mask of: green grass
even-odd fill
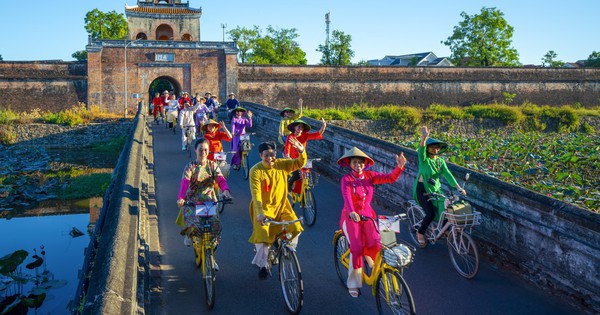
[[[62,181],[67,183],[64,189],[56,188],[53,192],[58,197],[56,198],[66,200],[73,199],[79,199],[104,196],[106,190],[110,184],[112,173],[94,173],[63,179]]]
[[[109,141],[97,144],[92,147],[91,150],[95,152],[106,153],[117,155],[119,155],[125,144],[127,140],[127,136],[122,136],[111,139],[110,141]]]

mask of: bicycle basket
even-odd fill
[[[242,151],[251,151],[252,147],[252,143],[248,140],[245,140],[241,141],[240,147]]]
[[[383,258],[386,263],[392,267],[398,268],[401,267],[405,267],[409,265],[413,260],[413,253],[411,249],[406,245],[402,244],[397,244],[399,245],[389,248],[383,248]]]
[[[206,202],[205,203],[196,205],[195,211],[195,215],[201,217],[212,217],[216,215],[217,211],[216,203],[212,203]]]
[[[194,227],[194,232],[201,238],[203,233],[210,233],[210,239],[214,241],[220,240],[220,238],[222,227],[218,216],[211,217],[197,217],[193,225]]]
[[[446,217],[450,223],[456,226],[460,226],[464,227],[476,225],[480,223],[481,213],[473,210],[471,206],[468,202],[462,200],[452,204],[448,207],[446,209],[445,213]]]
[[[226,161],[220,161],[219,164],[219,168],[220,168],[223,175],[226,179],[228,177],[230,170],[230,164]]]

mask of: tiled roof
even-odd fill
[[[160,14],[197,14],[201,13],[201,10],[197,10],[186,8],[163,7],[127,7],[125,11],[130,11],[143,13]]]

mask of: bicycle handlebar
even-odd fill
[[[219,203],[228,204],[233,204],[233,198],[224,198],[216,201],[205,201],[208,202],[213,202],[217,204]],[[183,204],[190,206],[196,206],[197,204],[193,202],[189,201],[187,201]],[[202,202],[201,204],[203,204]]]
[[[262,221],[266,224],[279,225],[288,225],[297,222],[302,222],[302,224],[304,220],[303,217],[299,217],[299,218],[294,220],[288,221],[276,221],[272,219],[266,217],[264,221]]]

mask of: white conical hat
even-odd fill
[[[346,151],[344,155],[340,158],[339,158],[337,162],[339,166],[345,167],[349,167],[350,163],[350,158],[353,157],[361,157],[365,158],[365,168],[372,166],[374,164],[374,160],[362,151],[356,147],[354,147],[347,151]]]

